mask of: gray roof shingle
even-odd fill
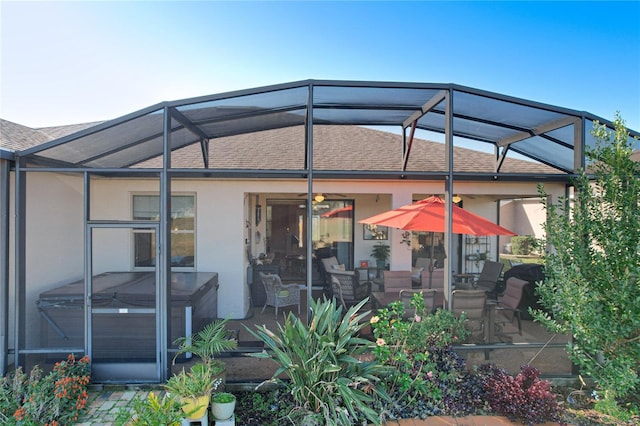
[[[313,135],[314,151],[313,156],[314,168],[318,170],[341,170],[364,171],[369,170],[400,171],[402,164],[402,135],[359,126],[315,125]],[[209,150],[209,167],[219,169],[304,169],[304,127],[296,126],[220,138],[211,140]],[[5,149],[19,151],[80,131],[100,123],[97,122],[34,129],[1,119],[0,146]],[[413,171],[445,171],[445,144],[415,138],[406,170]],[[456,172],[469,172],[492,173],[494,161],[493,154],[454,146],[454,167]],[[172,152],[172,167],[177,168],[203,168],[203,163],[199,143]],[[500,171],[507,173],[562,173],[551,167],[533,162],[507,157]],[[139,163],[134,167],[149,167],[158,168],[162,166],[161,158],[157,157]]]
[[[37,146],[49,141],[77,132],[101,123],[101,122],[84,123],[78,124],[61,126],[38,128],[32,128],[0,118],[0,147],[10,151],[18,151],[23,150]]]

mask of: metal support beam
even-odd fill
[[[424,104],[421,109],[415,112],[408,118],[403,122],[403,128],[406,128],[414,122],[417,121],[445,99],[448,92],[447,90],[442,90],[437,93]]]
[[[24,159],[17,156],[15,164],[15,191],[14,195],[15,199],[14,208],[15,208],[14,259],[15,264],[14,269],[14,356],[14,368],[21,365],[20,358],[20,350],[24,348],[25,344],[25,325],[26,275],[26,188],[27,182],[26,173],[22,169]]]
[[[83,196],[83,209],[84,231],[83,239],[84,243],[84,293],[85,297],[84,310],[84,352],[93,359],[92,336],[92,302],[91,294],[92,288],[92,258],[93,256],[91,240],[92,236],[89,224],[91,217],[90,207],[91,203],[91,175],[87,172],[83,172],[83,183],[84,187]]]
[[[580,168],[584,169],[585,165],[585,159],[584,155],[585,145],[585,117],[583,116],[578,123],[574,124],[574,144],[573,148],[574,158],[574,165],[573,172],[577,173]]]
[[[453,184],[453,169],[454,163],[453,158],[454,154],[453,145],[453,90],[449,90],[446,94],[445,99],[445,162],[447,166],[447,178],[445,182],[445,253],[450,253],[453,246],[452,223],[452,206]],[[449,255],[446,259],[445,265],[444,284],[444,289],[447,307],[451,311],[451,304],[452,282],[451,282],[453,266],[453,256]]]
[[[502,147],[502,151],[499,154],[497,159],[497,163],[495,169],[496,173],[499,173],[502,166],[505,160],[510,147],[510,145],[505,145],[507,146]],[[500,147],[496,147],[497,150]]]
[[[202,153],[204,167],[208,168],[209,161],[208,160],[209,138],[202,130],[184,115],[175,108],[169,108],[171,117],[177,121],[190,131],[200,138],[201,151]]]
[[[571,125],[578,125],[582,121],[578,117],[568,116],[561,119],[546,123],[531,130],[530,131],[520,132],[501,140],[497,142],[497,146],[503,147],[529,138],[535,136],[541,135],[551,131]]]
[[[411,150],[417,124],[417,120],[416,120],[412,123],[408,144],[405,140],[405,142],[404,146],[406,146],[405,152],[403,154],[403,160],[402,171],[405,171],[408,163],[409,157]]]
[[[171,275],[171,179],[169,173],[171,165],[171,116],[169,108],[165,107],[164,112],[163,137],[163,166],[160,175],[160,226],[158,238],[160,242],[160,255],[157,259],[156,266],[156,275],[158,282],[156,300],[156,339],[158,351],[157,355],[160,361],[158,364],[160,381],[166,381],[169,375],[170,364],[168,360],[168,349],[171,323],[170,319],[171,305],[170,289]]]
[[[9,237],[10,227],[9,223],[10,201],[10,162],[4,159],[0,159],[0,376],[4,376],[7,371],[8,360],[9,308]]]
[[[415,112],[407,119],[403,123],[403,130],[407,128],[410,124],[411,128],[411,131],[408,143],[406,144],[407,148],[403,155],[402,171],[405,171],[407,166],[416,129],[418,120],[430,111],[445,99],[447,91],[441,90],[424,104],[421,109]]]
[[[181,124],[187,129],[193,133],[201,139],[208,139],[208,136],[190,120],[175,108],[171,107],[173,108],[169,108],[170,116]]]
[[[306,276],[307,298],[307,323],[309,325],[312,317],[311,304],[313,299],[312,294],[313,265],[312,260],[312,246],[313,234],[312,230],[313,206],[313,172],[314,174],[313,160],[313,84],[309,84],[308,89],[308,98],[305,135],[306,137],[306,143],[305,147],[306,155],[306,167],[308,171],[307,180],[308,191],[307,196],[307,206],[306,259]]]
[[[203,139],[200,141],[201,147],[201,151],[203,159],[203,162],[204,168],[208,169],[209,167],[209,139]]]

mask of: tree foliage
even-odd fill
[[[546,243],[550,250],[546,257],[546,280],[537,287],[540,301],[545,310],[534,312],[534,318],[553,331],[570,334],[574,337],[568,347],[569,357],[604,390],[610,395],[621,397],[639,392],[640,348],[640,164],[630,159],[633,147],[623,121],[618,114],[615,121],[615,132],[596,122],[592,133],[598,143],[585,151],[590,164],[574,180],[575,196],[573,201],[561,198],[558,203],[544,203],[547,210]],[[544,200],[548,195],[540,187],[540,193]]]

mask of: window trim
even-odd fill
[[[179,196],[185,196],[192,197],[193,201],[194,217],[193,230],[183,230],[171,231],[172,234],[178,234],[193,233],[193,251],[194,261],[193,266],[186,267],[184,266],[172,266],[170,270],[178,272],[193,272],[197,271],[197,218],[198,214],[197,207],[197,192],[172,192],[170,197]],[[135,234],[148,232],[141,229],[131,229],[131,252],[130,259],[132,271],[150,271],[155,269],[154,267],[140,266],[135,266]],[[137,191],[130,193],[130,200],[129,213],[133,221],[134,214],[134,198],[137,196],[154,196],[160,198],[159,192],[153,191]],[[159,221],[151,220],[147,221],[151,223],[156,223]]]

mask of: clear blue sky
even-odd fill
[[[306,79],[368,80],[455,83],[541,102],[589,112],[610,120],[618,110],[630,128],[640,131],[640,2],[163,2],[16,2],[0,1],[1,24],[1,102],[0,117],[33,127],[77,123],[114,118],[158,102]]]

